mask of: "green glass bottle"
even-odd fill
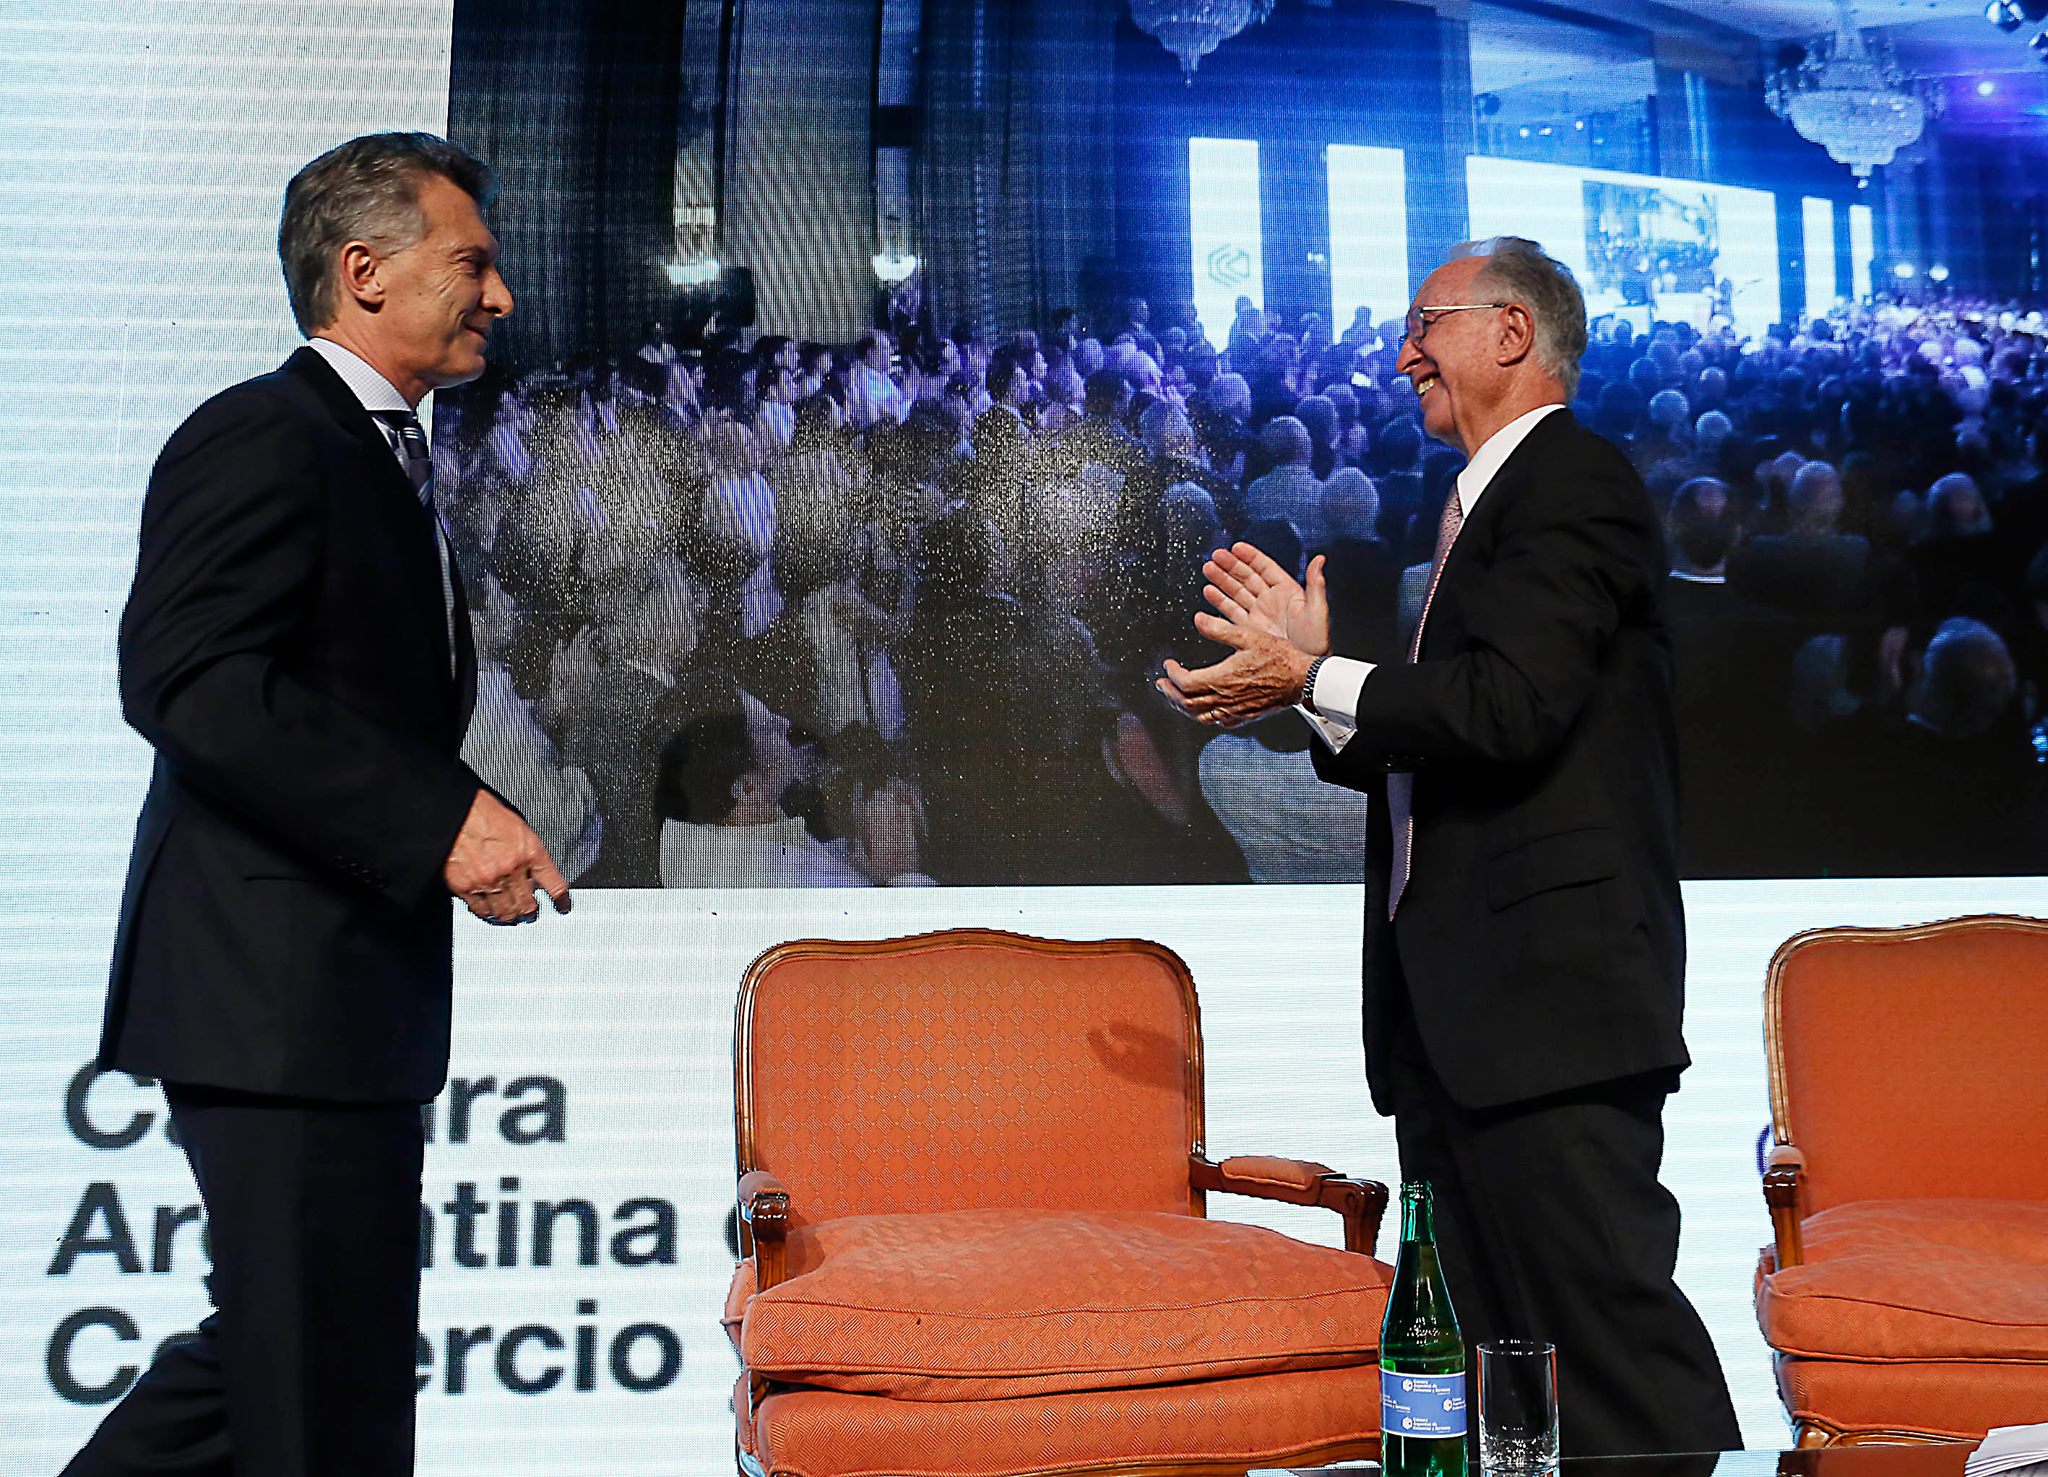
[[[1435,1246],[1431,1189],[1426,1182],[1407,1182],[1401,1189],[1401,1236],[1380,1339],[1382,1467],[1386,1477],[1465,1477],[1467,1470],[1466,1352]]]

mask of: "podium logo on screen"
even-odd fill
[[[1252,274],[1252,260],[1250,254],[1241,246],[1226,243],[1212,250],[1206,260],[1208,277],[1215,283],[1226,288],[1235,288],[1249,281]]]
[[[649,1195],[613,1200],[528,1184],[526,1175],[495,1173],[429,1193],[420,1206],[419,1257],[430,1286],[458,1284],[468,1271],[535,1272],[553,1279],[565,1268],[617,1271],[673,1267],[677,1261],[677,1211],[670,1199]],[[491,1385],[521,1396],[614,1389],[652,1394],[672,1386],[682,1373],[684,1340],[666,1323],[601,1314],[596,1296],[571,1297],[567,1314],[556,1282],[531,1318],[418,1331],[415,1379],[418,1390],[456,1396]],[[60,1234],[46,1275],[92,1283],[146,1277],[201,1278],[211,1251],[202,1204],[146,1204],[116,1176],[88,1182]],[[492,1171],[514,1169],[517,1150],[569,1142],[568,1090],[555,1076],[454,1077],[442,1097],[422,1110],[428,1143],[471,1147],[492,1158]],[[46,1371],[53,1392],[75,1405],[104,1405],[124,1396],[159,1347],[186,1336],[186,1330],[150,1330],[114,1300],[72,1310],[55,1325],[46,1345]],[[89,1149],[113,1155],[134,1149],[156,1136],[175,1147],[175,1132],[151,1079],[99,1071],[89,1064],[72,1077],[64,1097],[64,1119],[73,1137]]]

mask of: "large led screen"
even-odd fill
[[[1513,233],[1538,239],[1579,277],[1591,315],[1609,315],[1645,331],[1658,319],[1705,328],[1718,317],[1755,340],[1781,317],[1779,247],[1775,199],[1764,191],[1708,182],[1668,179],[1562,165],[1477,157],[1467,162],[1468,201],[1474,237]]]

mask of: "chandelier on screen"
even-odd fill
[[[1938,87],[1907,78],[1882,38],[1865,34],[1854,25],[1847,0],[1836,0],[1838,23],[1835,34],[1808,42],[1803,61],[1773,70],[1766,79],[1766,100],[1774,113],[1790,122],[1802,137],[1825,148],[1832,159],[1849,166],[1855,176],[1866,181],[1874,168],[1891,163],[1898,150],[1919,140],[1928,122],[1940,112],[1942,100]]]
[[[1201,59],[1254,22],[1263,21],[1273,10],[1274,0],[1131,0],[1132,21],[1180,60],[1185,80],[1190,84]]]

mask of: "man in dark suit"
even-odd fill
[[[1844,500],[1839,472],[1828,462],[1813,461],[1800,465],[1790,480],[1785,501],[1789,527],[1785,533],[1759,534],[1739,543],[1727,558],[1727,581],[1731,590],[1746,600],[1785,612],[1838,622],[1856,620],[1864,614],[1870,598],[1870,549],[1866,539],[1837,531]]]
[[[483,920],[510,924],[537,916],[536,889],[566,910],[568,891],[537,836],[458,759],[476,676],[460,585],[433,510],[427,444],[413,411],[429,390],[478,376],[490,327],[513,307],[479,210],[495,188],[484,165],[430,134],[385,134],[353,140],[310,163],[287,187],[278,244],[295,316],[312,341],[275,372],[224,391],[194,412],[162,449],[143,506],[137,573],[120,625],[120,687],[125,715],[157,751],[122,904],[99,1065],[159,1079],[207,1209],[214,1309],[195,1334],[166,1348],[66,1470],[77,1477],[138,1473],[388,1477],[412,1471],[423,1104],[441,1089],[449,1051],[451,892]]]
[[[1802,623],[1766,607],[1752,605],[1729,587],[1726,563],[1740,531],[1731,491],[1720,479],[1702,476],[1689,479],[1675,490],[1665,519],[1671,566],[1663,591],[1663,610],[1676,666],[1674,706],[1685,801],[1681,858],[1685,877],[1757,876],[1786,841],[1776,830],[1758,826],[1758,815],[1801,815],[1811,807],[1801,793],[1813,789],[1809,755],[1788,741],[1783,711],[1794,653],[1806,633]]]
[[[1404,1176],[1435,1185],[1439,1247],[1467,1342],[1534,1336],[1558,1345],[1564,1452],[1716,1451],[1741,1442],[1709,1336],[1673,1280],[1679,1225],[1677,1204],[1659,1182],[1662,1106],[1688,1059],[1680,1033],[1684,947],[1678,876],[1671,654],[1659,607],[1667,568],[1658,521],[1640,480],[1618,449],[1579,426],[1567,409],[1586,335],[1583,301],[1569,274],[1531,242],[1503,238],[1471,247],[1429,277],[1412,307],[1399,367],[1416,384],[1428,431],[1471,458],[1441,516],[1431,591],[1406,661],[1375,665],[1330,654],[1322,561],[1301,585],[1249,544],[1215,554],[1201,631],[1233,649],[1224,661],[1196,672],[1169,663],[1161,691],[1196,718],[1226,725],[1297,703],[1323,734],[1314,761],[1323,778],[1367,793],[1364,1035],[1373,1102],[1395,1118]]]

